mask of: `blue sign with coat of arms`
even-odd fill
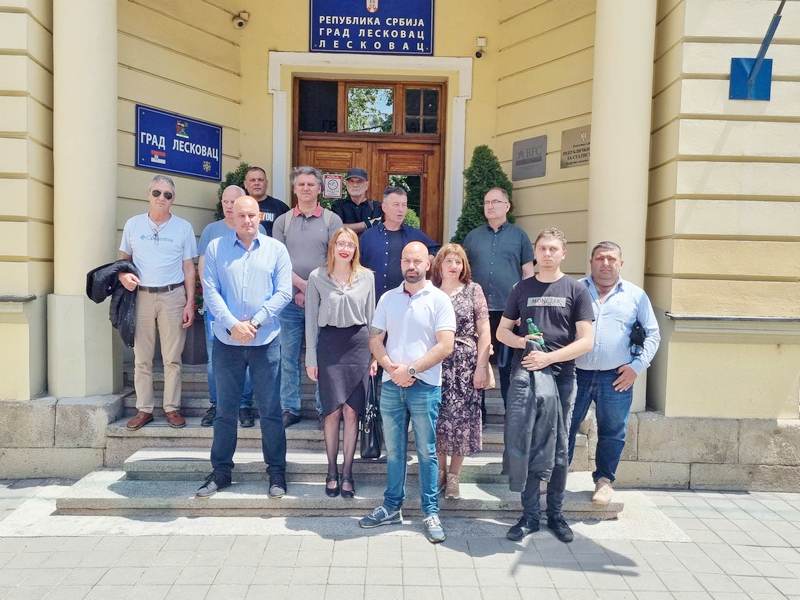
[[[317,52],[383,54],[418,55],[433,55],[434,13],[434,0],[310,0],[310,52]]]
[[[149,169],[219,181],[221,177],[222,128],[216,125],[169,112],[136,104],[136,166]]]

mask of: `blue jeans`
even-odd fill
[[[214,473],[223,481],[230,481],[231,473],[234,466],[233,458],[237,443],[239,399],[248,367],[254,384],[254,400],[259,411],[263,454],[269,476],[285,476],[286,464],[286,441],[276,384],[279,376],[280,346],[276,338],[268,344],[260,346],[236,346],[224,344],[218,340],[214,340],[213,360],[217,378],[218,397],[217,412],[213,425],[213,441],[211,451],[211,460]]]
[[[619,375],[616,370],[596,371],[588,371],[577,369],[577,395],[569,435],[569,460],[572,461],[576,437],[580,424],[585,418],[592,401],[595,403],[598,437],[595,459],[596,470],[592,473],[595,483],[600,478],[606,478],[613,483],[615,475],[625,443],[627,424],[633,397],[633,387],[623,392],[617,392],[613,387],[613,382]]]
[[[441,400],[441,388],[417,380],[411,387],[402,388],[390,381],[383,382],[380,398],[380,410],[383,424],[385,444],[387,451],[387,484],[384,495],[384,507],[390,512],[400,509],[405,497],[405,486],[407,466],[407,448],[409,415],[412,424],[419,463],[419,478],[422,512],[426,515],[439,514],[437,484],[438,464],[435,440],[436,426]]]
[[[280,393],[282,410],[287,411],[297,416],[301,415],[301,371],[300,356],[305,335],[305,314],[304,309],[297,306],[294,302],[290,302],[279,314],[281,355],[280,364]],[[322,413],[318,387],[315,393],[315,401],[318,414]]]
[[[213,347],[215,339],[212,326],[214,321],[213,313],[206,309],[204,316],[207,356],[207,376],[211,407],[216,406],[217,400],[217,388],[213,365]],[[245,380],[240,402],[240,408],[249,408],[253,406],[253,390],[249,370],[245,374]]]
[[[546,501],[548,517],[561,516],[565,493],[568,465],[555,465],[547,486],[547,496]],[[562,408],[562,417],[566,428],[570,425],[576,394],[576,380],[574,371],[563,369],[556,378],[556,383]],[[540,479],[535,476],[528,476],[526,486],[521,495],[524,515],[530,519],[538,520],[540,512]]]

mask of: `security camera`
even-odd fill
[[[249,21],[250,17],[250,13],[247,11],[241,11],[233,16],[232,19],[233,24],[236,29],[242,29],[246,27]]]

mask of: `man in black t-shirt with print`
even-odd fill
[[[526,348],[526,339],[535,339],[527,334],[526,319],[531,318],[541,331],[548,352],[533,351],[522,359],[521,365],[532,372],[557,364],[560,369],[555,378],[562,407],[564,426],[568,431],[576,394],[574,359],[592,350],[593,339],[592,326],[594,314],[590,295],[585,287],[561,271],[561,265],[566,255],[566,236],[557,228],[548,228],[540,232],[534,241],[534,252],[539,268],[536,276],[521,280],[511,291],[497,331],[497,340],[512,348]],[[547,489],[547,525],[561,542],[571,542],[574,536],[562,513],[568,465],[556,465],[553,469]],[[523,516],[508,532],[507,537],[516,542],[539,529],[539,515],[540,481],[538,477],[529,476],[522,494]]]
[[[267,194],[268,182],[265,170],[260,167],[256,166],[251,166],[246,171],[244,179],[244,187],[248,194],[258,202],[260,215],[260,223],[264,228],[268,236],[272,237],[273,224],[277,218],[289,210],[289,207],[282,201]]]

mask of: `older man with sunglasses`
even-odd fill
[[[119,278],[122,285],[130,291],[137,290],[134,353],[135,366],[134,379],[137,414],[127,422],[127,429],[136,430],[153,420],[154,402],[152,368],[157,328],[160,339],[165,381],[163,399],[163,408],[167,422],[173,428],[185,427],[185,420],[180,413],[181,397],[181,359],[187,328],[191,326],[195,315],[194,292],[195,273],[194,260],[198,254],[193,230],[189,222],[170,213],[175,197],[175,187],[171,178],[163,175],[155,175],[148,186],[148,212],[130,217],[124,227],[119,252],[120,259],[131,260],[139,270],[140,278],[128,273],[120,274]]]

